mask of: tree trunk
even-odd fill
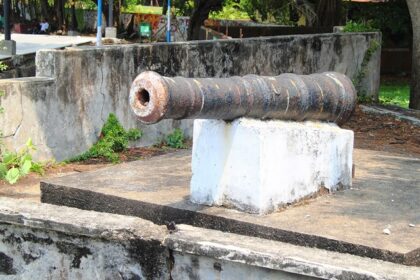
[[[413,34],[412,60],[412,69],[411,86],[409,108],[420,110],[420,0],[407,0],[407,2],[411,17]]]
[[[54,6],[56,18],[55,18],[57,29],[57,30],[61,30],[64,31],[65,24],[64,5],[64,1],[66,0],[55,0],[54,2]]]
[[[75,3],[73,2],[71,6],[71,20],[69,29],[73,31],[76,31],[77,30],[77,26],[78,26],[76,14]]]
[[[52,19],[48,18],[49,14],[49,9],[48,0],[40,0],[41,8],[41,14],[43,19],[47,19],[50,20]]]
[[[162,7],[162,15],[166,15],[167,13],[167,0],[163,0]]]
[[[222,8],[222,3],[223,5],[224,0],[195,0],[195,4],[193,12],[190,18],[190,22],[188,30],[188,40],[199,40],[200,29],[205,20],[207,19],[211,11],[216,11]]]
[[[331,27],[337,25],[339,25],[341,18],[341,0],[320,0],[318,3],[316,11],[317,17],[317,23],[319,27]]]

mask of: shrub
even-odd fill
[[[352,21],[351,20],[347,22],[343,29],[343,32],[371,32],[378,31],[378,29],[374,27],[371,21],[362,22],[358,22]]]
[[[97,143],[92,146],[88,151],[80,155],[69,160],[70,162],[79,161],[83,161],[92,158],[96,158],[103,157],[110,161],[115,163],[119,161],[119,157],[117,153],[121,152],[127,149],[129,140],[137,140],[141,138],[142,134],[141,130],[135,129],[131,129],[127,131],[123,128],[117,118],[114,114],[110,114],[108,118],[101,131],[100,137]]]
[[[2,72],[8,70],[9,66],[8,68],[8,65],[1,61],[0,62],[0,72]]]
[[[177,128],[170,134],[166,137],[166,142],[165,140],[166,145],[172,148],[180,149],[185,148],[185,140],[183,132],[181,129]]]

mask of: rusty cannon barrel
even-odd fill
[[[356,104],[356,92],[351,80],[342,74],[333,72],[307,75],[283,74],[274,77],[251,75],[241,77],[219,78],[202,78],[164,77],[155,72],[147,71],[137,76],[132,85],[130,92],[130,105],[141,122],[149,124],[158,122],[163,119],[214,119],[231,120],[241,117],[246,117],[262,119],[275,119],[301,121],[308,120],[315,120],[333,122],[340,124],[348,120]]]

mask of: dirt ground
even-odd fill
[[[391,116],[364,113],[359,107],[357,107],[352,117],[342,128],[354,130],[355,136],[355,148],[383,151],[399,154],[412,157],[420,157],[420,128],[408,122],[404,121],[398,120]]]
[[[355,148],[390,152],[391,153],[420,158],[420,128],[413,125],[405,121],[398,120],[390,116],[370,114],[364,113],[361,109],[357,107],[355,112],[349,121],[342,128],[354,130],[355,136]],[[5,196],[19,198],[24,198],[36,201],[39,201],[39,182],[43,179],[49,177],[56,177],[74,173],[84,172],[101,168],[112,164],[103,159],[91,159],[87,161],[75,163],[53,165],[47,169],[44,176],[32,174],[22,179],[15,185],[10,185],[0,180],[0,196]],[[153,147],[131,148],[120,155],[121,162],[146,159],[155,156],[176,151],[176,150],[162,146],[157,146]],[[187,147],[191,147],[191,142],[187,142]]]

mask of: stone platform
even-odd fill
[[[231,209],[219,207],[207,207],[189,202],[189,192],[191,151],[186,150],[146,160],[121,164],[100,170],[53,179],[41,183],[41,202],[62,205],[84,209],[142,217],[158,224],[163,224],[170,221],[229,232],[275,240],[305,246],[319,248],[410,265],[420,266],[420,205],[418,201],[420,194],[419,175],[420,159],[404,157],[366,150],[355,150],[354,157],[356,172],[352,189],[339,192],[333,195],[325,195],[265,216],[244,213]],[[392,234],[387,235],[382,232],[387,227]]]

